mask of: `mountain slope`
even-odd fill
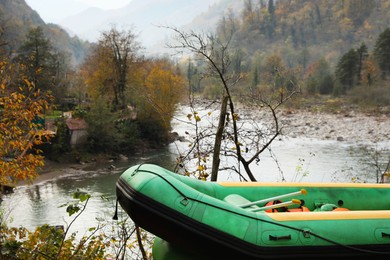
[[[27,32],[34,26],[44,26],[45,24],[38,14],[27,5],[24,0],[0,0],[0,25],[3,31],[3,36],[6,40],[10,49],[17,49]]]
[[[2,38],[1,40],[7,43],[6,48],[8,53],[16,52],[20,46],[25,41],[25,37],[28,31],[39,26],[42,27],[45,34],[55,48],[63,52],[70,54],[70,59],[72,64],[77,65],[83,60],[89,46],[89,43],[82,41],[77,37],[70,37],[67,32],[57,25],[51,24],[46,24],[41,18],[37,12],[33,10],[26,4],[25,0],[0,0],[0,30]]]
[[[352,48],[357,48],[364,43],[371,52],[379,35],[385,29],[390,27],[390,0],[374,0],[370,1],[360,0],[347,0],[343,1],[333,0],[305,0],[289,1],[278,1],[272,9],[258,1],[252,1],[252,6],[245,6],[243,11],[234,21],[234,29],[235,33],[233,38],[234,46],[238,46],[244,52],[248,59],[252,58],[254,53],[276,53],[282,56],[291,67],[301,65],[305,68],[312,62],[323,57],[334,66],[340,57]],[[218,31],[224,31],[221,27]],[[225,26],[232,26],[227,23]]]

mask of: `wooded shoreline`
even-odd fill
[[[387,113],[377,114],[372,114],[353,111],[336,113],[314,112],[303,110],[291,111],[293,110],[281,110],[278,115],[282,126],[283,135],[287,138],[307,138],[319,140],[323,140],[358,143],[364,145],[374,145],[381,142],[383,147],[390,147],[390,117]],[[32,182],[35,184],[53,179],[64,173],[64,170],[79,170],[90,166],[96,162],[86,163],[61,163],[45,160],[45,165],[39,173],[39,176]],[[269,120],[270,115],[265,112],[256,113],[256,117],[262,120]],[[106,162],[108,168],[111,164],[108,158],[100,157],[98,161],[100,163]],[[245,113],[249,116],[254,116],[253,112],[247,111],[241,108],[239,113]],[[20,182],[18,186],[28,185],[28,182]]]

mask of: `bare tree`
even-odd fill
[[[196,33],[193,30],[188,33],[173,27],[164,27],[174,31],[176,38],[176,43],[172,44],[167,44],[169,48],[181,51],[187,51],[191,54],[206,61],[209,68],[207,72],[209,75],[217,78],[222,88],[220,114],[213,147],[207,151],[212,151],[213,157],[211,175],[211,181],[216,181],[220,170],[221,155],[235,157],[238,163],[224,168],[236,171],[244,179],[241,169],[242,166],[250,181],[256,181],[255,176],[250,167],[252,163],[257,162],[260,154],[265,151],[281,132],[276,111],[280,106],[300,90],[295,83],[284,78],[284,86],[276,86],[276,82],[281,83],[280,79],[283,72],[275,69],[274,75],[275,79],[273,86],[269,86],[270,91],[263,91],[259,89],[250,93],[252,94],[244,99],[252,101],[248,103],[252,108],[268,108],[272,115],[272,129],[266,132],[261,129],[261,126],[250,129],[246,128],[244,123],[240,123],[240,116],[236,111],[236,107],[231,90],[243,77],[241,73],[238,73],[230,67],[231,63],[231,53],[230,44],[232,37],[227,37],[222,41],[212,35],[204,35]],[[195,145],[199,143],[200,138],[197,138]],[[234,149],[229,148],[233,142]],[[207,136],[202,134],[201,139]]]
[[[112,66],[113,74],[113,78],[111,82],[114,94],[114,105],[117,107],[121,107],[125,106],[126,102],[125,97],[125,92],[127,84],[128,78],[127,80],[128,71],[130,63],[134,61],[138,50],[140,49],[139,43],[136,40],[136,36],[131,30],[127,31],[118,31],[114,26],[108,31],[103,32],[98,44],[103,50],[107,51],[108,58],[110,56]]]

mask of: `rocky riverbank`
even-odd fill
[[[310,109],[306,108],[298,109],[290,109],[282,108],[277,110],[276,113],[283,136],[294,138],[312,138],[320,140],[329,140],[346,141],[360,143],[367,143],[390,142],[390,107],[381,108],[379,112],[366,112],[357,110],[349,109],[342,107],[336,112],[325,112],[326,108],[324,108],[320,106]],[[272,113],[264,108],[260,110],[241,105],[237,105],[235,110],[241,118],[253,120],[257,122],[261,121],[267,123],[273,123]]]
[[[284,136],[295,138],[314,138],[320,140],[329,140],[344,141],[360,143],[367,143],[390,142],[390,107],[381,107],[375,112],[367,112],[342,106],[335,111],[325,112],[328,109],[319,105],[311,108],[293,109],[278,109],[277,114],[278,120]],[[241,104],[237,104],[235,109],[241,118],[253,120],[257,122],[261,122],[272,123],[273,121],[271,112],[264,109],[254,109]],[[202,101],[196,101],[196,108],[207,108],[213,111],[217,111],[220,105],[215,102],[210,105],[210,102]]]
[[[282,124],[284,128],[284,132],[287,136],[294,137],[301,137],[314,138],[322,140],[329,140],[348,141],[362,143],[373,143],[390,141],[390,116],[387,114],[378,114],[372,115],[360,112],[350,111],[352,112],[328,113],[322,112],[318,113],[306,111],[298,111],[294,112],[288,111],[283,111],[280,115]]]

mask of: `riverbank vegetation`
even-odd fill
[[[389,11],[390,1],[257,1],[246,0],[241,14],[236,16],[229,12],[220,21],[214,33],[210,34],[183,31],[173,27],[164,27],[175,32],[178,41],[170,44],[170,50],[180,52],[175,61],[168,56],[146,57],[142,52],[142,46],[132,30],[118,30],[115,26],[101,34],[99,41],[91,46],[85,60],[76,67],[71,66],[64,53],[55,48],[41,27],[31,28],[16,49],[9,50],[5,22],[0,25],[0,85],[0,130],[0,181],[5,184],[27,179],[32,181],[43,164],[43,156],[60,161],[67,157],[84,162],[89,155],[106,154],[113,157],[128,155],[163,146],[172,141],[171,122],[178,104],[185,101],[192,107],[197,97],[220,105],[218,125],[214,128],[202,129],[197,127],[203,120],[194,108],[188,116],[189,121],[194,124],[197,131],[188,153],[178,157],[177,165],[184,173],[200,179],[216,181],[221,168],[237,173],[244,180],[257,181],[249,168],[281,133],[276,111],[281,108],[308,109],[322,109],[328,112],[341,109],[356,109],[389,114],[390,98],[390,49],[390,28],[388,24],[379,33],[371,29],[376,26],[371,17],[375,13],[379,18],[381,9]],[[90,236],[78,243],[73,235],[68,241],[63,231],[44,226],[32,234],[23,229],[8,229],[2,220],[2,232],[0,238],[2,253],[10,257],[16,249],[23,259],[25,251],[39,258],[58,259],[75,257],[82,253],[96,259],[102,259],[109,239],[113,245],[120,240],[118,256],[122,255],[132,236],[137,238],[131,242],[145,240],[137,227],[123,231],[121,239],[97,236],[93,228]],[[269,110],[272,116],[267,128],[259,127],[248,131],[242,127],[236,107],[239,102],[253,110]],[[71,145],[70,140],[72,131],[79,130],[69,127],[66,116],[86,121],[88,136],[81,145]],[[234,157],[238,163],[227,167],[220,164],[220,155]],[[73,204],[66,206],[70,213],[82,212],[81,206]],[[77,200],[87,203],[88,197],[76,196]],[[335,32],[334,19],[342,26]],[[45,241],[53,241],[53,247],[45,247]],[[345,43],[342,48],[336,48],[336,43]],[[355,35],[368,34],[363,40]],[[53,116],[55,111],[61,111],[60,116]],[[212,157],[212,169],[207,167]],[[16,238],[27,238],[22,243]],[[144,251],[141,258],[148,258]]]
[[[388,82],[388,61],[389,31],[384,20],[379,19],[389,7],[387,1],[359,1],[358,6],[350,1],[336,2],[282,1],[244,1],[242,13],[237,14],[228,10],[220,20],[214,32],[208,35],[196,34],[213,44],[224,43],[226,48],[224,57],[216,58],[217,65],[224,63],[223,71],[234,76],[235,82],[230,88],[231,97],[237,101],[247,101],[249,96],[256,93],[272,94],[283,88],[299,87],[299,94],[283,103],[284,108],[328,110],[355,109],[386,113],[390,98]],[[133,31],[121,31],[115,28],[102,33],[98,43],[90,45],[83,62],[74,67],[63,52],[48,37],[44,27],[39,26],[28,30],[24,38],[18,36],[19,44],[10,41],[7,21],[3,20],[1,38],[2,60],[23,65],[26,78],[41,91],[49,91],[54,98],[53,103],[62,114],[84,119],[88,124],[88,142],[76,148],[68,143],[70,138],[65,116],[53,118],[51,111],[46,111],[47,122],[54,122],[57,134],[50,145],[42,147],[46,156],[54,160],[72,159],[87,160],[88,154],[111,153],[113,157],[123,154],[128,155],[169,143],[172,137],[170,133],[170,120],[178,102],[186,102],[190,93],[202,98],[218,101],[223,91],[218,80],[210,74],[208,60],[182,53],[173,60],[169,56],[145,57],[141,45]],[[339,34],[335,32],[336,24],[342,24]],[[12,78],[21,78],[15,73]],[[384,28],[380,32],[376,28]]]

